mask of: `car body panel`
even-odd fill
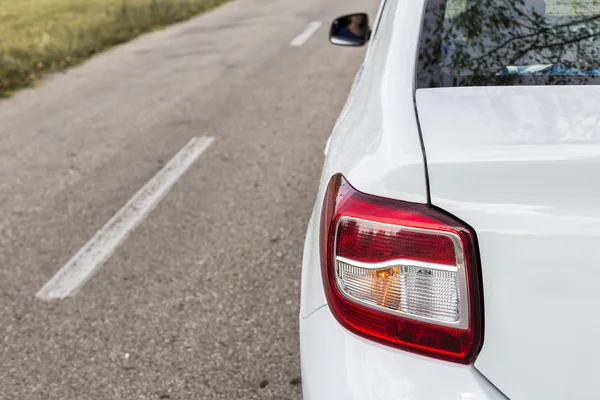
[[[304,400],[389,400],[412,399],[459,400],[507,400],[504,396],[485,379],[474,367],[455,364],[407,353],[366,340],[347,331],[335,319],[328,307],[323,307],[308,318],[300,320],[303,387]]]
[[[331,177],[337,173],[342,173],[358,190],[375,195],[426,204],[428,199],[424,160],[414,107],[414,79],[415,61],[418,44],[414,38],[418,37],[424,2],[420,0],[407,1],[387,0],[376,33],[357,76],[346,104],[330,137],[319,189],[311,220],[307,232],[302,271],[302,285],[301,316],[306,317],[326,303],[321,276],[319,249],[319,235],[320,213],[325,189]]]
[[[458,217],[473,227],[477,233],[482,267],[485,319],[484,345],[474,366],[511,399],[574,399],[595,398],[597,390],[596,374],[600,348],[594,341],[600,334],[600,320],[595,312],[600,300],[600,265],[596,252],[600,237],[600,186],[597,175],[600,171],[600,86],[538,86],[533,87],[482,87],[417,90],[416,97],[427,159],[432,203]]]

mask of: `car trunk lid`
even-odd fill
[[[600,86],[567,87],[537,86],[533,87],[486,87],[421,89],[416,92],[417,110],[421,126],[429,176],[431,203],[462,219],[473,227],[478,237],[483,279],[485,330],[483,346],[474,366],[512,400],[542,398],[546,400],[595,397],[597,361],[600,357],[600,347],[595,340],[600,334],[600,316],[596,311],[600,301],[600,262],[597,257],[600,241],[600,147]]]

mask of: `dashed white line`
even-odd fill
[[[290,46],[297,47],[301,46],[308,41],[313,34],[317,31],[322,24],[322,21],[313,21],[308,24],[304,31],[297,36],[290,42]]]
[[[47,301],[61,299],[74,295],[93,275],[138,225],[163,198],[177,181],[212,143],[215,138],[207,137],[194,137],[106,223],[35,295],[38,299]]]

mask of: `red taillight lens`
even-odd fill
[[[359,192],[349,185],[340,174],[332,178],[327,190],[322,216],[322,232],[321,245],[323,280],[331,311],[343,326],[361,336],[408,351],[459,363],[471,363],[481,347],[483,318],[476,239],[472,230],[463,223],[432,207],[371,196]]]

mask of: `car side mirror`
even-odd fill
[[[330,33],[330,42],[335,45],[346,46],[363,46],[369,39],[371,31],[369,25],[369,19],[367,13],[359,13],[342,16],[336,19],[332,23]]]

